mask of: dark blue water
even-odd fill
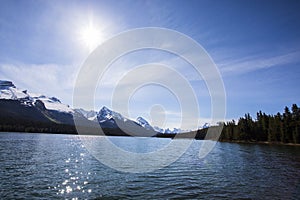
[[[175,198],[202,199],[300,199],[300,147],[292,146],[260,145],[235,144],[231,143],[218,143],[211,153],[205,159],[198,159],[198,152],[203,141],[195,141],[184,155],[168,167],[149,173],[126,173],[109,168],[97,160],[86,150],[78,136],[68,135],[6,133],[0,133],[0,199],[107,199],[171,199]],[[148,140],[144,138],[132,138],[116,137],[111,139],[116,143],[126,144],[137,151],[147,152],[147,148],[170,142],[170,139],[154,138]]]

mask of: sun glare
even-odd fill
[[[80,32],[80,39],[81,41],[89,50],[90,51],[94,50],[102,41],[103,39],[103,37],[100,30],[91,22],[88,25],[88,26],[82,28]]]

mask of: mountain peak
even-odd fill
[[[105,106],[103,106],[100,110],[97,116],[98,120],[99,119],[101,120],[99,121],[108,120],[112,118],[115,118],[120,120],[124,120],[124,119],[121,114],[120,114],[116,112],[111,110]]]
[[[148,121],[141,117],[138,117],[136,120],[140,125],[144,126],[148,125],[147,126],[151,125],[148,123]]]
[[[14,86],[13,82],[5,80],[0,80],[0,88],[1,90],[5,89],[9,89],[7,88],[11,87],[15,88],[15,84]]]
[[[105,106],[103,106],[100,110],[98,115],[100,115],[107,118],[109,117],[110,119],[112,116],[113,111],[109,109]]]
[[[74,111],[68,105],[62,104],[60,100],[58,98],[54,97],[50,97],[50,98],[44,95],[37,95],[29,93],[25,90],[17,88],[13,83],[13,82],[5,80],[0,80],[0,99],[7,99],[19,101],[24,105],[29,106],[34,106],[36,101],[40,100],[42,102],[46,109],[51,110],[55,110],[60,112],[73,113]]]
[[[107,112],[112,112],[112,110],[111,110],[105,106],[103,106],[100,110],[99,112],[103,111],[104,113],[104,111]]]
[[[148,121],[141,117],[138,117],[136,120],[137,123],[141,126],[147,129],[148,130],[154,130],[152,126],[148,123]]]

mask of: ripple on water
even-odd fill
[[[196,199],[232,199],[236,198],[251,199],[275,198],[280,199],[297,199],[300,195],[299,183],[300,177],[300,147],[293,147],[249,145],[244,145],[225,143],[217,143],[216,148],[204,159],[200,160],[197,156],[201,145],[201,141],[194,141],[187,153],[174,163],[167,167],[150,173],[138,174],[123,173],[106,167],[91,156],[81,143],[77,136],[63,135],[0,133],[0,186],[2,199],[38,199],[47,197],[47,199],[121,199],[148,199],[152,198],[161,199],[181,198]],[[127,138],[123,141],[115,141],[124,145],[131,140]],[[160,142],[159,138],[151,141]],[[142,140],[145,144],[148,140]]]

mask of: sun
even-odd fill
[[[82,27],[79,34],[80,34],[80,40],[83,44],[84,45],[88,48],[90,52],[94,50],[103,40],[103,36],[101,33],[100,29],[95,26],[91,20],[88,25],[84,27]]]

